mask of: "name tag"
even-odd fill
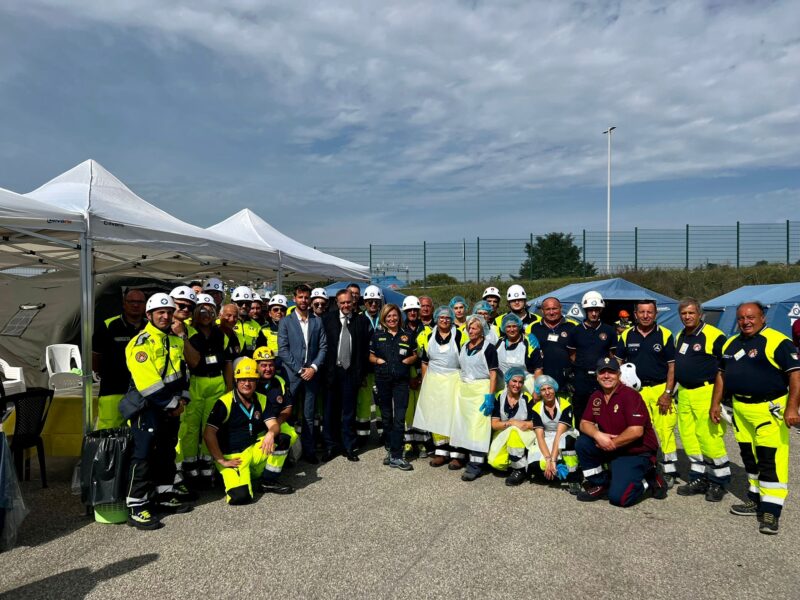
[[[679,351],[680,354],[685,355],[689,347],[687,343],[682,343],[680,348]]]
[[[552,342],[558,342],[559,338],[558,334],[552,333],[547,335],[547,341]]]
[[[399,355],[402,356],[406,356],[408,352],[409,351],[405,348],[400,348],[399,351]]]
[[[206,357],[205,358],[205,363],[208,365],[218,364],[218,359],[216,355],[211,355]]]
[[[741,348],[738,352],[733,355],[734,359],[737,361],[742,358],[745,354],[745,351],[742,349]]]

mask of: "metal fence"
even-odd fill
[[[572,233],[574,244],[580,249],[582,262],[595,266],[598,273],[657,268],[691,268],[714,265],[724,265],[737,267],[765,263],[793,264],[800,261],[800,221],[786,221],[781,223],[741,224],[724,226],[686,224],[682,229],[654,229],[636,228],[626,231],[612,231],[610,243],[610,268],[606,268],[608,236],[605,231],[580,231]],[[527,238],[505,239],[478,238],[449,243],[423,241],[417,244],[399,245],[370,244],[364,247],[317,247],[322,251],[361,264],[368,265],[373,276],[395,276],[408,282],[417,281],[427,285],[428,275],[444,273],[462,281],[483,281],[494,278],[505,279],[520,275],[520,266],[529,258],[530,246],[535,243],[536,233]]]

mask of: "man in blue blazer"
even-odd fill
[[[287,375],[291,394],[297,404],[302,401],[303,409],[301,440],[303,459],[312,464],[319,464],[315,452],[314,425],[316,393],[322,379],[320,371],[324,363],[327,347],[326,335],[321,319],[317,317],[309,310],[311,288],[304,284],[295,286],[294,294],[295,310],[280,321],[278,333],[278,354]]]

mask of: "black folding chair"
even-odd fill
[[[19,479],[30,480],[30,460],[25,460],[25,468],[23,472],[23,455],[25,450],[35,447],[37,451],[43,489],[47,486],[44,445],[41,435],[53,397],[53,390],[34,388],[23,393],[7,397],[15,403],[16,422],[14,434],[10,446],[14,459],[14,463]]]

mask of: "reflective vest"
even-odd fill
[[[181,338],[171,333],[165,333],[155,327],[152,323],[148,322],[144,329],[129,342],[126,348],[126,363],[131,374],[133,383],[141,395],[150,403],[165,409],[177,406],[177,401],[173,401],[175,397],[180,396],[185,387],[184,342]]]

